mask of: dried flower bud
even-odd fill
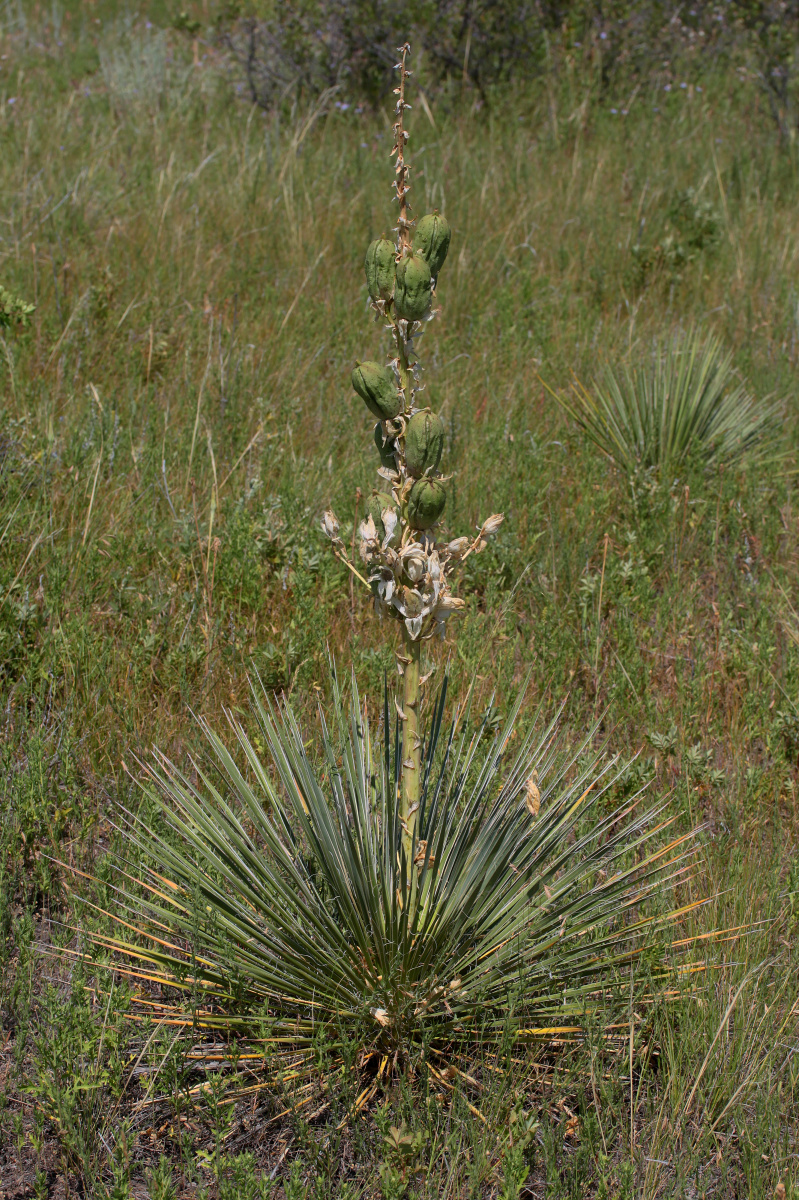
[[[375,531],[374,536],[385,546],[399,540],[399,532],[396,528],[397,524],[396,505],[391,494],[380,492],[372,495],[366,502],[366,512],[372,521]],[[386,519],[389,515],[393,516],[390,530]]]
[[[423,603],[422,597],[417,590],[407,587],[403,587],[402,592],[402,599],[406,616],[412,616],[421,614]]]
[[[449,614],[463,608],[466,604],[464,599],[447,594],[440,598],[437,608],[437,615]]]
[[[447,544],[446,550],[449,556],[456,559],[461,557],[466,551],[470,543],[470,539],[464,536],[456,539]]]
[[[504,520],[504,514],[493,514],[484,521],[480,532],[482,538],[487,538],[496,533]]]
[[[322,522],[322,529],[324,533],[330,540],[335,542],[338,538],[340,526],[338,521],[331,509],[324,512]]]
[[[414,641],[418,639],[421,633],[424,618],[421,616],[410,618],[405,618],[405,624],[409,637]]]
[[[365,542],[372,542],[377,540],[377,533],[374,520],[370,513],[366,519],[362,521],[359,530],[361,540]]]
[[[382,518],[385,534],[382,544],[384,550],[399,540],[399,531],[397,528],[399,519],[398,514],[395,509],[385,509],[382,514]]]
[[[409,580],[414,583],[418,583],[422,578],[425,572],[425,559],[421,556],[413,555],[404,559],[404,565],[405,573]]]

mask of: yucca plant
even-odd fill
[[[666,472],[678,468],[691,456],[704,463],[729,463],[766,452],[776,424],[775,405],[757,400],[734,370],[732,356],[715,336],[706,337],[694,329],[655,341],[646,359],[638,365],[606,365],[589,391],[577,380],[568,399],[558,397],[560,403],[587,433],[591,440],[627,473],[654,467]]]
[[[348,711],[332,673],[332,728],[320,710],[321,764],[312,763],[291,707],[252,687],[259,734],[270,754],[273,778],[241,723],[233,722],[241,765],[216,733],[203,723],[216,770],[196,765],[190,775],[161,755],[149,771],[162,820],[127,817],[127,836],[139,865],[122,867],[119,910],[104,913],[118,929],[91,935],[96,949],[111,952],[117,972],[183,995],[175,1007],[148,1000],[152,1014],[246,1037],[262,1035],[279,1059],[282,1046],[298,1064],[324,1029],[328,1046],[353,1037],[365,1051],[389,1055],[426,1048],[450,1054],[504,1034],[511,1018],[515,1039],[578,1033],[582,1017],[654,939],[656,929],[677,914],[661,901],[648,917],[641,906],[656,888],[665,897],[690,869],[690,837],[663,842],[661,811],[639,812],[639,794],[614,805],[607,800],[622,771],[617,759],[590,750],[595,731],[568,753],[558,750],[557,723],[535,722],[513,751],[525,689],[520,692],[499,735],[485,724],[468,740],[462,711],[444,728],[445,685],[439,695],[422,755],[422,785],[410,856],[406,852],[400,813],[401,735],[385,694],[381,736],[375,741],[353,677]],[[653,973],[674,977],[671,956],[659,956]]]
[[[656,950],[655,930],[678,914],[667,899],[690,866],[690,839],[662,840],[662,811],[642,813],[640,796],[611,803],[623,767],[594,749],[595,728],[571,752],[558,749],[557,722],[533,721],[522,736],[523,687],[499,734],[486,721],[471,737],[464,707],[445,725],[446,681],[438,693],[427,732],[421,727],[422,648],[464,603],[452,594],[452,572],[469,554],[479,552],[503,519],[495,513],[470,537],[450,539],[441,527],[447,484],[439,471],[444,427],[437,415],[418,406],[419,370],[415,343],[432,312],[432,299],[451,236],[443,216],[431,213],[414,227],[407,201],[406,46],[401,51],[395,142],[398,214],[395,242],[379,238],[367,251],[366,276],[376,316],[388,325],[394,348],[387,364],[356,363],[353,385],[379,420],[374,430],[384,491],[374,493],[359,531],[365,577],[350,559],[332,511],[322,522],[336,553],[370,590],[379,615],[393,619],[402,636],[396,659],[402,682],[401,703],[385,690],[379,734],[373,733],[353,677],[348,710],[332,670],[332,722],[320,711],[319,738],[307,740],[289,705],[252,686],[258,738],[231,717],[235,752],[204,722],[214,768],[195,762],[187,772],[160,754],[147,774],[160,819],[126,814],[124,830],[134,858],[121,864],[118,905],[91,934],[92,949],[142,987],[138,1001],[151,1016],[255,1038],[296,1075],[322,1033],[328,1047],[355,1040],[363,1050],[394,1062],[423,1048],[443,1055],[483,1039],[543,1037],[572,1028],[644,949]],[[655,977],[673,971],[672,955],[656,952],[650,967]]]

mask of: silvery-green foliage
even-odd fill
[[[203,1011],[203,1026],[248,1031],[267,1018],[271,1037],[308,1047],[322,1024],[385,1048],[417,1045],[424,1034],[466,1044],[477,1035],[502,1037],[510,1014],[517,1038],[543,1027],[573,1025],[597,991],[612,982],[637,953],[636,935],[658,923],[642,916],[641,904],[657,886],[665,896],[668,877],[684,872],[685,838],[654,852],[650,839],[663,828],[656,812],[639,811],[640,797],[613,805],[609,796],[621,773],[618,761],[591,750],[594,731],[570,751],[560,746],[556,721],[516,737],[524,689],[496,734],[487,722],[469,739],[462,710],[444,727],[445,686],[435,706],[423,752],[420,808],[408,854],[404,841],[398,797],[401,739],[386,695],[380,734],[376,739],[353,678],[348,706],[332,673],[332,728],[319,714],[321,761],[311,761],[308,739],[289,706],[254,686],[255,730],[232,721],[238,746],[235,756],[207,723],[202,722],[215,765],[183,771],[161,754],[150,774],[161,817],[155,822],[129,818],[139,886],[121,886],[116,934],[92,933],[95,946],[114,952],[117,969],[145,975],[177,989]],[[130,906],[146,914],[131,932]]]
[[[647,355],[637,364],[607,365],[589,391],[577,384],[569,400],[560,400],[563,406],[583,428],[595,444],[630,474],[650,468],[673,470],[692,457],[709,464],[728,463],[765,452],[776,424],[775,405],[756,399],[734,369],[731,355],[716,337],[704,338],[698,329],[656,341]]]

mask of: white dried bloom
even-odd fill
[[[447,616],[465,606],[464,599],[447,594],[440,597],[436,612],[436,616]]]
[[[487,538],[495,534],[501,525],[504,519],[504,514],[493,514],[483,522],[480,533],[481,538]]]
[[[392,509],[386,509],[381,514],[386,534],[382,544],[383,548],[387,548],[394,535],[398,520],[398,515],[396,511]]]
[[[423,577],[425,570],[425,560],[420,556],[411,556],[404,559],[404,567],[407,577],[414,583],[418,583]]]
[[[373,542],[377,540],[377,532],[371,513],[366,519],[361,522],[359,529],[359,534],[362,541]]]
[[[470,543],[469,537],[461,537],[452,541],[447,545],[446,550],[448,554],[451,558],[459,558],[465,553]]]
[[[423,622],[423,618],[421,615],[413,618],[406,618],[405,625],[409,635],[412,640],[416,640],[420,637]]]
[[[386,578],[381,575],[372,577],[370,581],[376,583],[378,596],[383,603],[388,604],[391,603],[395,588],[395,582],[392,576]]]
[[[328,510],[323,513],[322,526],[323,533],[332,541],[338,540],[340,525],[332,510]]]

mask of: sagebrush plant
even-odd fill
[[[720,339],[695,327],[655,341],[648,354],[640,364],[606,365],[589,391],[578,381],[574,382],[570,399],[558,398],[565,410],[582,426],[593,442],[629,474],[651,467],[666,471],[680,467],[691,457],[703,464],[730,463],[767,452],[776,430],[777,406],[755,397],[734,369],[732,354],[724,349]]]

